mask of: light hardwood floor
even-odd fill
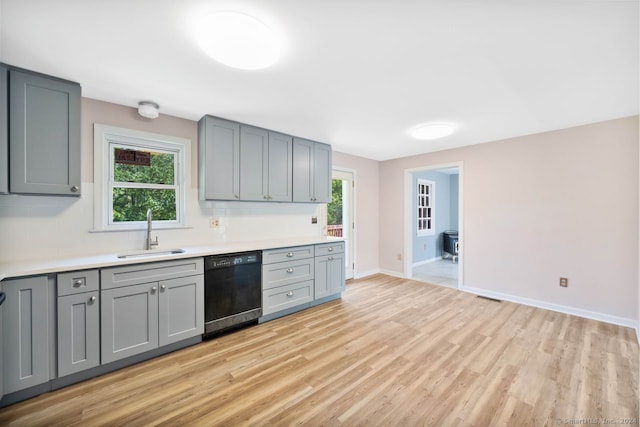
[[[487,301],[456,290],[424,283],[378,275],[349,283],[343,299],[261,325],[252,327],[140,364],[22,402],[0,410],[0,425],[162,425],[243,426],[335,425],[358,426],[526,426],[575,424],[582,419],[629,419],[638,418],[638,345],[631,329],[511,303]]]

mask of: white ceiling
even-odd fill
[[[334,150],[379,160],[383,160],[639,114],[639,0],[421,1],[411,0],[262,0],[207,1],[195,0],[0,0],[0,61],[79,82],[83,88],[83,96],[135,107],[140,100],[152,100],[161,105],[161,113],[196,120],[207,113],[333,144]],[[204,12],[229,8],[250,14],[281,31],[287,40],[281,59],[271,68],[255,71],[241,71],[222,66],[203,54],[192,39],[190,21]],[[407,135],[408,128],[426,121],[451,121],[459,125],[455,134],[437,141],[415,141]]]

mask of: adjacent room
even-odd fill
[[[639,425],[640,350],[640,0],[443,2],[439,1],[149,0],[77,1],[0,0],[0,426],[102,425],[270,426],[454,426]]]

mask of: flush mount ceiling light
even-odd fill
[[[151,119],[156,119],[159,115],[159,104],[149,101],[142,101],[138,103],[138,113],[143,117]]]
[[[419,125],[411,129],[409,133],[414,138],[424,140],[429,140],[441,138],[448,136],[452,134],[454,130],[454,125],[447,123],[427,123],[425,124]]]
[[[248,70],[263,69],[273,64],[278,58],[280,54],[281,43],[277,34],[259,20],[243,13],[228,11],[220,11],[205,16],[198,21],[195,26],[195,36],[198,44],[205,53],[217,61],[231,67]]]

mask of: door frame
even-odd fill
[[[355,271],[356,238],[355,220],[356,214],[356,206],[355,202],[356,198],[356,170],[337,166],[333,166],[332,169],[332,181],[334,178],[334,172],[351,174],[352,186],[349,195],[350,195],[348,203],[350,208],[348,211],[349,216],[348,220],[349,232],[349,238],[347,242],[347,251],[346,255],[352,268],[348,268],[345,264],[345,275],[347,279],[351,279],[356,276]],[[343,217],[343,224],[347,222]],[[344,202],[344,194],[343,196],[343,204]]]
[[[458,207],[458,219],[459,245],[462,255],[458,259],[458,289],[464,288],[464,264],[466,256],[464,249],[464,212],[463,205],[464,199],[463,194],[464,184],[464,161],[452,162],[406,169],[404,171],[404,234],[404,278],[411,278],[413,275],[413,247],[412,243],[413,239],[413,204],[412,179],[413,173],[427,171],[457,167],[459,172]]]

